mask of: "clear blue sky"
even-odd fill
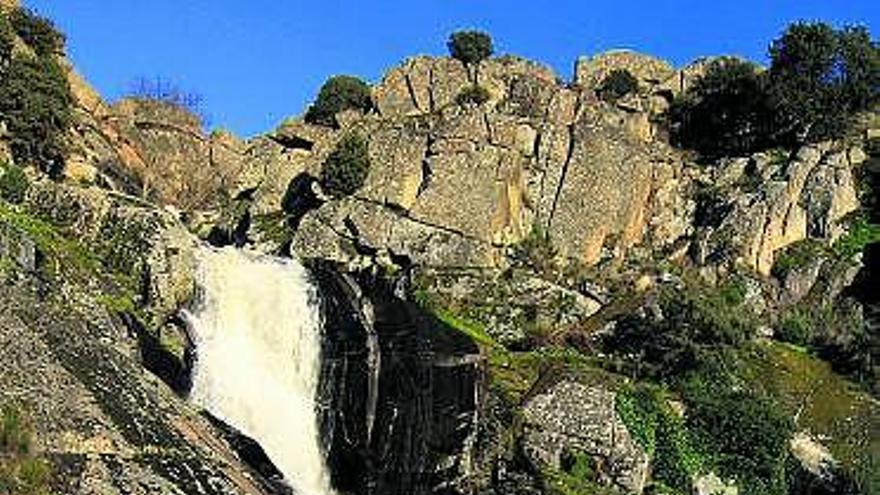
[[[51,18],[68,34],[69,54],[85,77],[110,101],[126,92],[137,77],[162,77],[185,89],[202,95],[213,125],[230,129],[245,136],[269,130],[286,117],[301,112],[330,74],[350,73],[375,82],[385,70],[414,54],[446,54],[445,41],[450,31],[471,26],[492,32],[498,53],[511,53],[543,61],[568,80],[576,57],[614,48],[629,48],[663,57],[679,66],[701,55],[730,53],[764,62],[767,44],[791,21],[802,19],[867,25],[880,38],[880,0],[750,0],[728,1],[696,0],[627,0],[605,1],[573,0],[380,0],[376,1],[190,0],[23,0],[26,5]]]

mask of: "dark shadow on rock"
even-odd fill
[[[309,267],[320,290],[325,323],[320,396],[321,426],[334,486],[339,491],[360,495],[418,495],[456,493],[452,484],[468,467],[463,465],[469,438],[475,434],[483,368],[478,348],[469,337],[452,329],[414,304],[396,297],[392,282],[366,274],[344,275],[332,263],[312,262]]]
[[[191,371],[194,357],[192,344],[187,346],[183,360],[173,354],[162,346],[160,338],[155,334],[147,329],[136,317],[126,312],[119,313],[119,315],[126,327],[137,336],[141,358],[145,368],[158,377],[180,396],[187,396],[192,386]]]
[[[213,426],[219,430],[226,441],[235,452],[239,459],[255,471],[258,475],[257,480],[268,493],[280,495],[294,495],[295,493],[284,481],[283,475],[270,459],[261,446],[254,440],[220,419],[207,412],[201,414],[210,421]]]
[[[310,211],[320,206],[322,202],[316,193],[314,189],[318,179],[306,173],[301,173],[293,178],[290,182],[283,197],[281,206],[282,210],[286,215],[288,220],[288,224],[293,230],[297,229],[302,218]]]

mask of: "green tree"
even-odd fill
[[[41,16],[29,9],[19,8],[12,11],[10,20],[15,31],[39,56],[46,56],[63,52],[65,43],[65,36],[59,32],[52,21]]]
[[[612,102],[628,94],[638,91],[639,87],[638,81],[629,70],[622,69],[616,69],[609,73],[603,80],[597,89],[597,95],[605,101]]]
[[[490,57],[494,53],[493,44],[490,35],[484,32],[472,30],[458,31],[451,35],[447,44],[449,50],[452,57],[459,60],[468,65],[477,63]]]
[[[676,145],[697,150],[708,156],[742,154],[768,146],[771,141],[773,125],[773,114],[767,94],[767,78],[754,64],[738,59],[725,57],[711,62],[704,75],[695,82],[683,96],[674,101],[668,113],[671,126],[671,139]]]
[[[808,142],[837,137],[845,130],[852,113],[865,109],[878,100],[880,93],[880,49],[864,27],[847,27],[842,30],[836,30],[826,23],[794,23],[771,46],[770,93],[779,118],[777,136],[786,143]]]
[[[357,134],[349,134],[342,138],[337,147],[327,158],[323,165],[321,173],[321,186],[330,194],[338,197],[351,195],[362,187],[368,175],[370,166],[369,151],[369,145],[366,139]]]
[[[56,178],[63,172],[65,146],[65,135],[73,120],[72,108],[73,100],[67,80],[62,68],[50,58],[16,57],[11,61],[0,84],[0,113],[10,135],[9,142],[13,157],[19,166],[32,165]]]
[[[317,99],[309,108],[305,116],[305,120],[310,123],[334,127],[338,125],[335,118],[337,113],[350,109],[357,109],[365,112],[373,108],[370,87],[362,80],[354,76],[338,75],[328,79],[320,89]]]

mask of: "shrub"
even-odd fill
[[[26,193],[29,187],[28,179],[22,168],[8,164],[0,166],[0,193],[0,197],[11,203],[21,203],[24,199]]]
[[[456,103],[461,106],[479,106],[490,100],[491,96],[488,90],[479,85],[471,85],[460,92],[456,97]]]
[[[305,115],[305,120],[310,123],[337,127],[336,114],[345,110],[354,109],[369,111],[372,107],[372,102],[370,88],[365,82],[357,77],[342,75],[329,78],[321,88],[315,103],[311,105]]]
[[[684,494],[689,491],[691,478],[702,468],[703,461],[692,445],[692,441],[682,419],[672,411],[661,388],[641,384],[623,390],[615,397],[615,410],[636,442],[653,458],[653,480]]]
[[[626,358],[633,374],[639,377],[654,377],[661,378],[677,375],[699,367],[703,361],[715,359],[717,351],[741,346],[753,332],[755,323],[750,315],[737,306],[729,295],[695,283],[681,290],[667,288],[660,292],[657,303],[662,316],[631,314],[619,320],[613,333],[605,338],[604,345],[607,350]]]
[[[558,252],[554,247],[549,236],[541,226],[535,223],[524,239],[519,243],[513,246],[512,253],[514,264],[528,268],[547,279],[555,279],[556,265]]]
[[[768,139],[772,118],[772,113],[766,91],[766,78],[754,64],[733,58],[722,58],[710,63],[704,76],[697,80],[686,93],[674,101],[668,113],[673,143],[679,146],[696,150],[710,157],[731,154],[744,154],[770,145]]]
[[[630,71],[623,69],[615,69],[605,77],[597,89],[597,95],[605,101],[613,102],[626,95],[632,93],[637,92],[639,88],[638,80],[634,77]]]
[[[33,428],[28,416],[17,409],[9,406],[3,406],[0,410],[0,493],[7,494],[36,495],[45,495],[49,493],[48,486],[50,475],[50,466],[46,461],[32,455],[32,432]]]
[[[782,318],[776,331],[776,338],[782,341],[801,346],[805,346],[809,345],[813,337],[813,323],[811,315],[798,309],[793,309],[785,314]]]
[[[744,493],[759,495],[786,495],[785,463],[787,458],[789,439],[794,432],[793,422],[776,403],[753,392],[732,385],[728,377],[717,371],[725,366],[718,362],[718,369],[691,374],[679,387],[688,408],[686,424],[695,438],[699,439],[700,450],[710,455],[724,476],[734,476]]]
[[[851,258],[857,254],[862,253],[868,245],[875,243],[880,242],[880,224],[872,223],[867,219],[865,215],[859,215],[852,219],[849,226],[846,234],[837,239],[832,247],[836,255],[842,258]]]
[[[449,50],[452,57],[459,60],[468,65],[478,63],[490,57],[493,53],[493,44],[490,35],[484,32],[472,30],[458,31],[451,35],[447,44]]]
[[[59,32],[52,21],[40,16],[31,10],[24,8],[18,8],[13,11],[10,17],[11,24],[18,36],[40,56],[47,56],[62,52],[65,44],[65,36]]]
[[[794,23],[771,46],[770,91],[780,118],[778,136],[787,143],[808,142],[837,137],[844,131],[852,113],[867,108],[878,99],[880,92],[880,47],[872,41],[866,28],[860,27],[848,27],[837,31],[826,23]]]
[[[351,134],[342,138],[336,149],[325,160],[321,173],[321,185],[329,193],[335,196],[346,196],[352,194],[362,187],[369,173],[370,163],[368,148],[368,142],[358,134]]]
[[[15,57],[12,61],[0,85],[0,115],[6,123],[10,135],[9,142],[13,157],[19,166],[33,165],[54,177],[59,177],[63,169],[63,158],[65,150],[65,134],[73,121],[72,110],[73,100],[67,80],[62,68],[50,58]]]

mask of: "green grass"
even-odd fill
[[[746,382],[749,386],[774,396],[790,415],[797,417],[797,430],[808,429],[814,437],[820,438],[843,467],[864,483],[873,480],[870,493],[880,493],[880,473],[876,462],[880,457],[880,403],[846,379],[834,373],[829,364],[798,349],[782,344],[768,342],[756,348],[746,356]]]

